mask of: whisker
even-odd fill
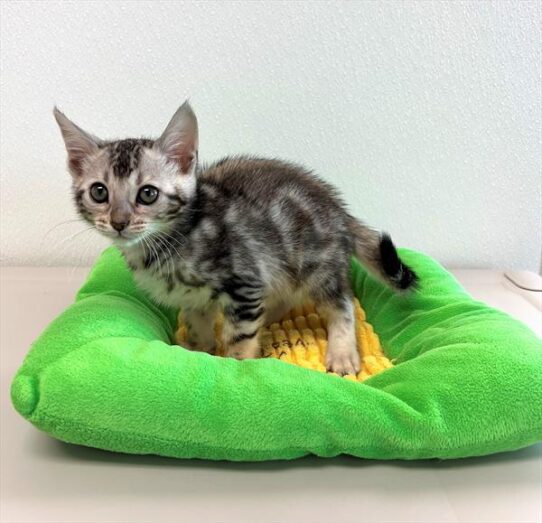
[[[173,244],[167,240],[167,232],[166,234],[165,232],[166,236],[165,238],[161,238],[165,243],[168,247],[168,252],[170,247],[176,253],[179,258],[179,259],[184,260],[183,256],[181,254]],[[175,265],[175,261],[173,256],[171,256],[171,262],[173,267],[173,271],[174,273]]]
[[[167,257],[165,261],[167,262],[166,266],[167,274],[166,272],[166,276],[169,280],[169,278],[172,274],[174,271],[174,267],[170,249],[169,248],[170,246],[165,238],[160,237],[162,236],[157,236],[156,238],[160,243],[160,245],[163,245],[167,250]],[[172,269],[172,271],[169,270]]]
[[[149,255],[153,255],[156,261],[158,268],[158,270],[161,270],[162,266],[162,261],[160,257],[158,252],[155,247],[150,240],[149,242],[148,240],[147,245],[148,245],[150,250]]]
[[[79,222],[83,222],[85,221],[81,218],[77,218],[75,219],[67,220],[56,224],[45,232],[44,234],[44,238],[53,231],[59,227],[63,225],[66,225]]]
[[[166,232],[162,232],[158,234],[163,235],[172,240],[182,249],[186,246],[183,244],[176,238],[170,234]],[[175,250],[180,259],[184,261],[185,257],[172,245],[171,246],[176,249]]]
[[[184,245],[176,238],[169,234],[165,232],[160,233],[163,235],[167,238],[176,242],[180,247],[184,247]],[[175,250],[175,251],[182,260],[183,258],[183,257],[181,253],[176,249]]]
[[[155,221],[149,221],[149,224],[154,225],[163,225],[163,222]],[[188,237],[182,233],[180,231],[176,230],[176,234],[180,235],[183,239],[187,239]],[[156,231],[163,234],[165,232],[160,231]]]
[[[169,249],[170,246],[175,252],[180,259],[184,261],[185,259],[183,256],[177,249],[174,245],[167,240],[167,237],[170,237],[172,239],[177,241],[177,240],[166,233],[162,232],[163,233],[159,233],[158,239],[159,238],[161,242],[162,240],[167,247],[168,245],[168,252],[170,252]],[[179,241],[178,243],[180,245],[181,245]],[[164,235],[165,237],[161,236]]]
[[[96,229],[96,228],[93,224],[92,226],[77,232],[74,234],[63,239],[56,247],[59,247],[63,245],[67,242],[74,239],[75,238],[82,234],[91,230]]]
[[[96,228],[92,226],[85,229],[79,231],[61,240],[61,241],[54,245],[54,249],[57,257],[62,260],[68,254],[68,249],[75,245],[70,241],[84,233],[88,232]]]

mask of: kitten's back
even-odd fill
[[[394,288],[404,290],[416,286],[418,279],[413,270],[402,263],[388,234],[382,235],[350,215],[334,187],[319,178],[310,171],[298,165],[280,160],[245,156],[223,158],[203,171],[203,181],[216,186],[227,197],[238,202],[241,207],[244,202],[249,215],[257,211],[260,231],[267,216],[279,227],[281,237],[292,264],[300,249],[306,256],[297,264],[301,275],[304,262],[312,266],[315,255],[322,259],[336,256],[348,260],[353,253],[373,272]]]
[[[317,177],[310,171],[299,165],[281,160],[246,156],[236,156],[222,159],[203,170],[203,180],[208,183],[219,186],[223,192],[232,196],[241,196],[252,202],[262,205],[269,204],[274,197],[287,197],[306,201],[317,205],[314,211],[320,213],[328,211],[341,211],[345,213],[344,204],[333,187]]]

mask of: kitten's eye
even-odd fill
[[[138,193],[137,198],[137,202],[141,204],[148,205],[152,204],[157,200],[159,193],[158,189],[150,185],[146,185],[141,188]]]
[[[102,203],[107,202],[108,198],[108,191],[106,186],[101,183],[94,183],[90,188],[90,194],[93,200],[97,203]]]

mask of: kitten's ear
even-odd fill
[[[178,164],[180,169],[183,174],[194,174],[197,163],[198,143],[198,125],[196,116],[188,102],[185,102],[176,112],[170,121],[160,138],[156,141],[155,146],[164,153],[170,159]]]
[[[55,107],[53,112],[62,134],[68,154],[68,167],[73,176],[78,176],[82,175],[82,166],[86,157],[97,151],[101,142],[99,139],[81,129],[70,120],[59,110]]]

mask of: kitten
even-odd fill
[[[328,321],[327,369],[342,375],[358,372],[361,364],[356,346],[352,291],[349,281],[350,258],[353,254],[371,271],[395,289],[402,290],[415,286],[418,276],[402,263],[389,236],[379,234],[348,214],[334,189],[302,167],[284,161],[243,156],[226,158],[208,166],[198,164],[198,128],[196,116],[187,102],[177,110],[159,140],[131,139],[103,141],[83,131],[56,108],[54,113],[66,145],[76,207],[81,216],[117,245],[133,272],[137,284],[157,302],[183,309],[188,329],[189,348],[210,352],[214,350],[213,321],[218,308],[225,312],[224,339],[227,356],[242,359],[260,357],[258,331],[263,325],[277,320],[292,307],[311,298]]]

